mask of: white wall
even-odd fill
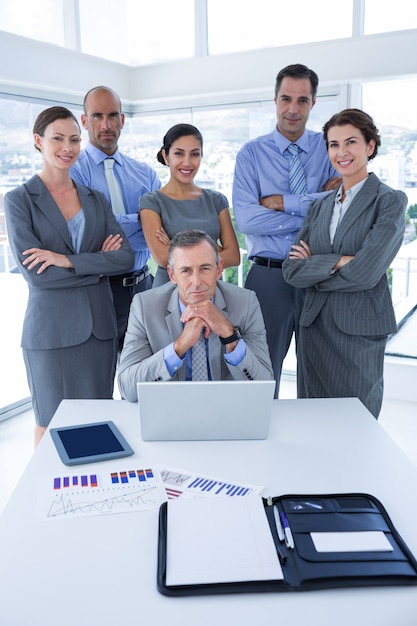
[[[0,90],[4,93],[36,96],[52,100],[65,94],[69,104],[80,104],[85,92],[94,85],[103,84],[113,87],[125,103],[135,103],[140,108],[163,108],[172,105],[172,99],[185,106],[198,104],[252,99],[260,94],[272,98],[275,78],[278,71],[287,64],[299,62],[309,65],[319,74],[321,91],[328,85],[349,83],[353,86],[364,80],[380,80],[417,74],[417,29],[391,33],[246,52],[189,59],[168,63],[133,68],[82,54],[53,45],[34,41],[0,31]]]
[[[243,97],[251,98],[252,93],[263,92],[273,97],[275,78],[281,68],[292,63],[304,63],[316,71],[320,80],[320,89],[328,85],[387,79],[400,75],[404,76],[417,74],[417,29],[400,32],[284,47],[176,61],[174,66],[169,63],[133,68],[130,98],[136,102],[146,105],[154,99],[163,104],[165,99],[175,97],[193,99],[208,97],[211,103],[216,96],[224,101],[239,92]]]

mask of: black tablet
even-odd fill
[[[50,429],[50,433],[63,463],[67,465],[72,465],[95,462],[119,458],[131,455],[135,453],[112,421],[106,421],[81,425],[69,426]]]

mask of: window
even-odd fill
[[[365,12],[364,35],[417,28],[417,14],[415,0],[397,0],[394,2],[391,0],[365,0]]]
[[[379,178],[394,188],[403,190],[408,198],[407,222],[404,243],[392,266],[392,294],[394,305],[399,306],[408,299],[415,305],[417,298],[417,210],[417,124],[412,107],[398,107],[399,94],[407,94],[407,101],[414,101],[414,93],[417,97],[417,78],[402,80],[395,80],[363,84],[363,107],[373,118],[380,131],[382,145],[378,155],[372,162],[371,168]],[[410,349],[415,351],[415,342],[409,336],[402,347],[406,355]]]
[[[64,0],[0,0],[0,9],[1,13],[0,22],[0,29],[19,35],[62,46],[65,45],[64,16]]]
[[[352,21],[353,1],[349,0],[337,4],[337,15],[335,15],[335,4],[333,0],[299,0],[296,4],[277,2],[277,0],[258,0],[254,2],[250,0],[208,0],[208,42],[209,54],[216,54],[311,42],[352,36]]]
[[[155,2],[138,2],[134,0],[117,1],[111,0],[79,0],[81,47],[82,52],[130,65],[140,65],[193,56],[195,47],[194,24],[194,0],[182,0],[178,3],[167,0],[159,0]]]

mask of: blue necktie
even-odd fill
[[[290,164],[289,169],[289,174],[290,190],[292,194],[303,194],[307,192],[307,188],[304,171],[302,164],[299,157],[299,149],[296,143],[292,143],[287,148],[291,156]]]
[[[204,336],[202,331],[199,339],[196,343],[192,348],[192,380],[194,381],[198,380],[201,381],[208,380],[207,360],[206,349],[206,344]]]

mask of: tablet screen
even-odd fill
[[[59,435],[68,454],[69,458],[82,457],[123,450],[123,447],[107,424],[92,425],[87,428],[72,428],[68,430],[59,431]]]
[[[113,422],[102,422],[98,423],[51,429],[51,434],[62,460],[66,464],[73,464],[112,459],[130,455],[133,451],[116,427]]]

